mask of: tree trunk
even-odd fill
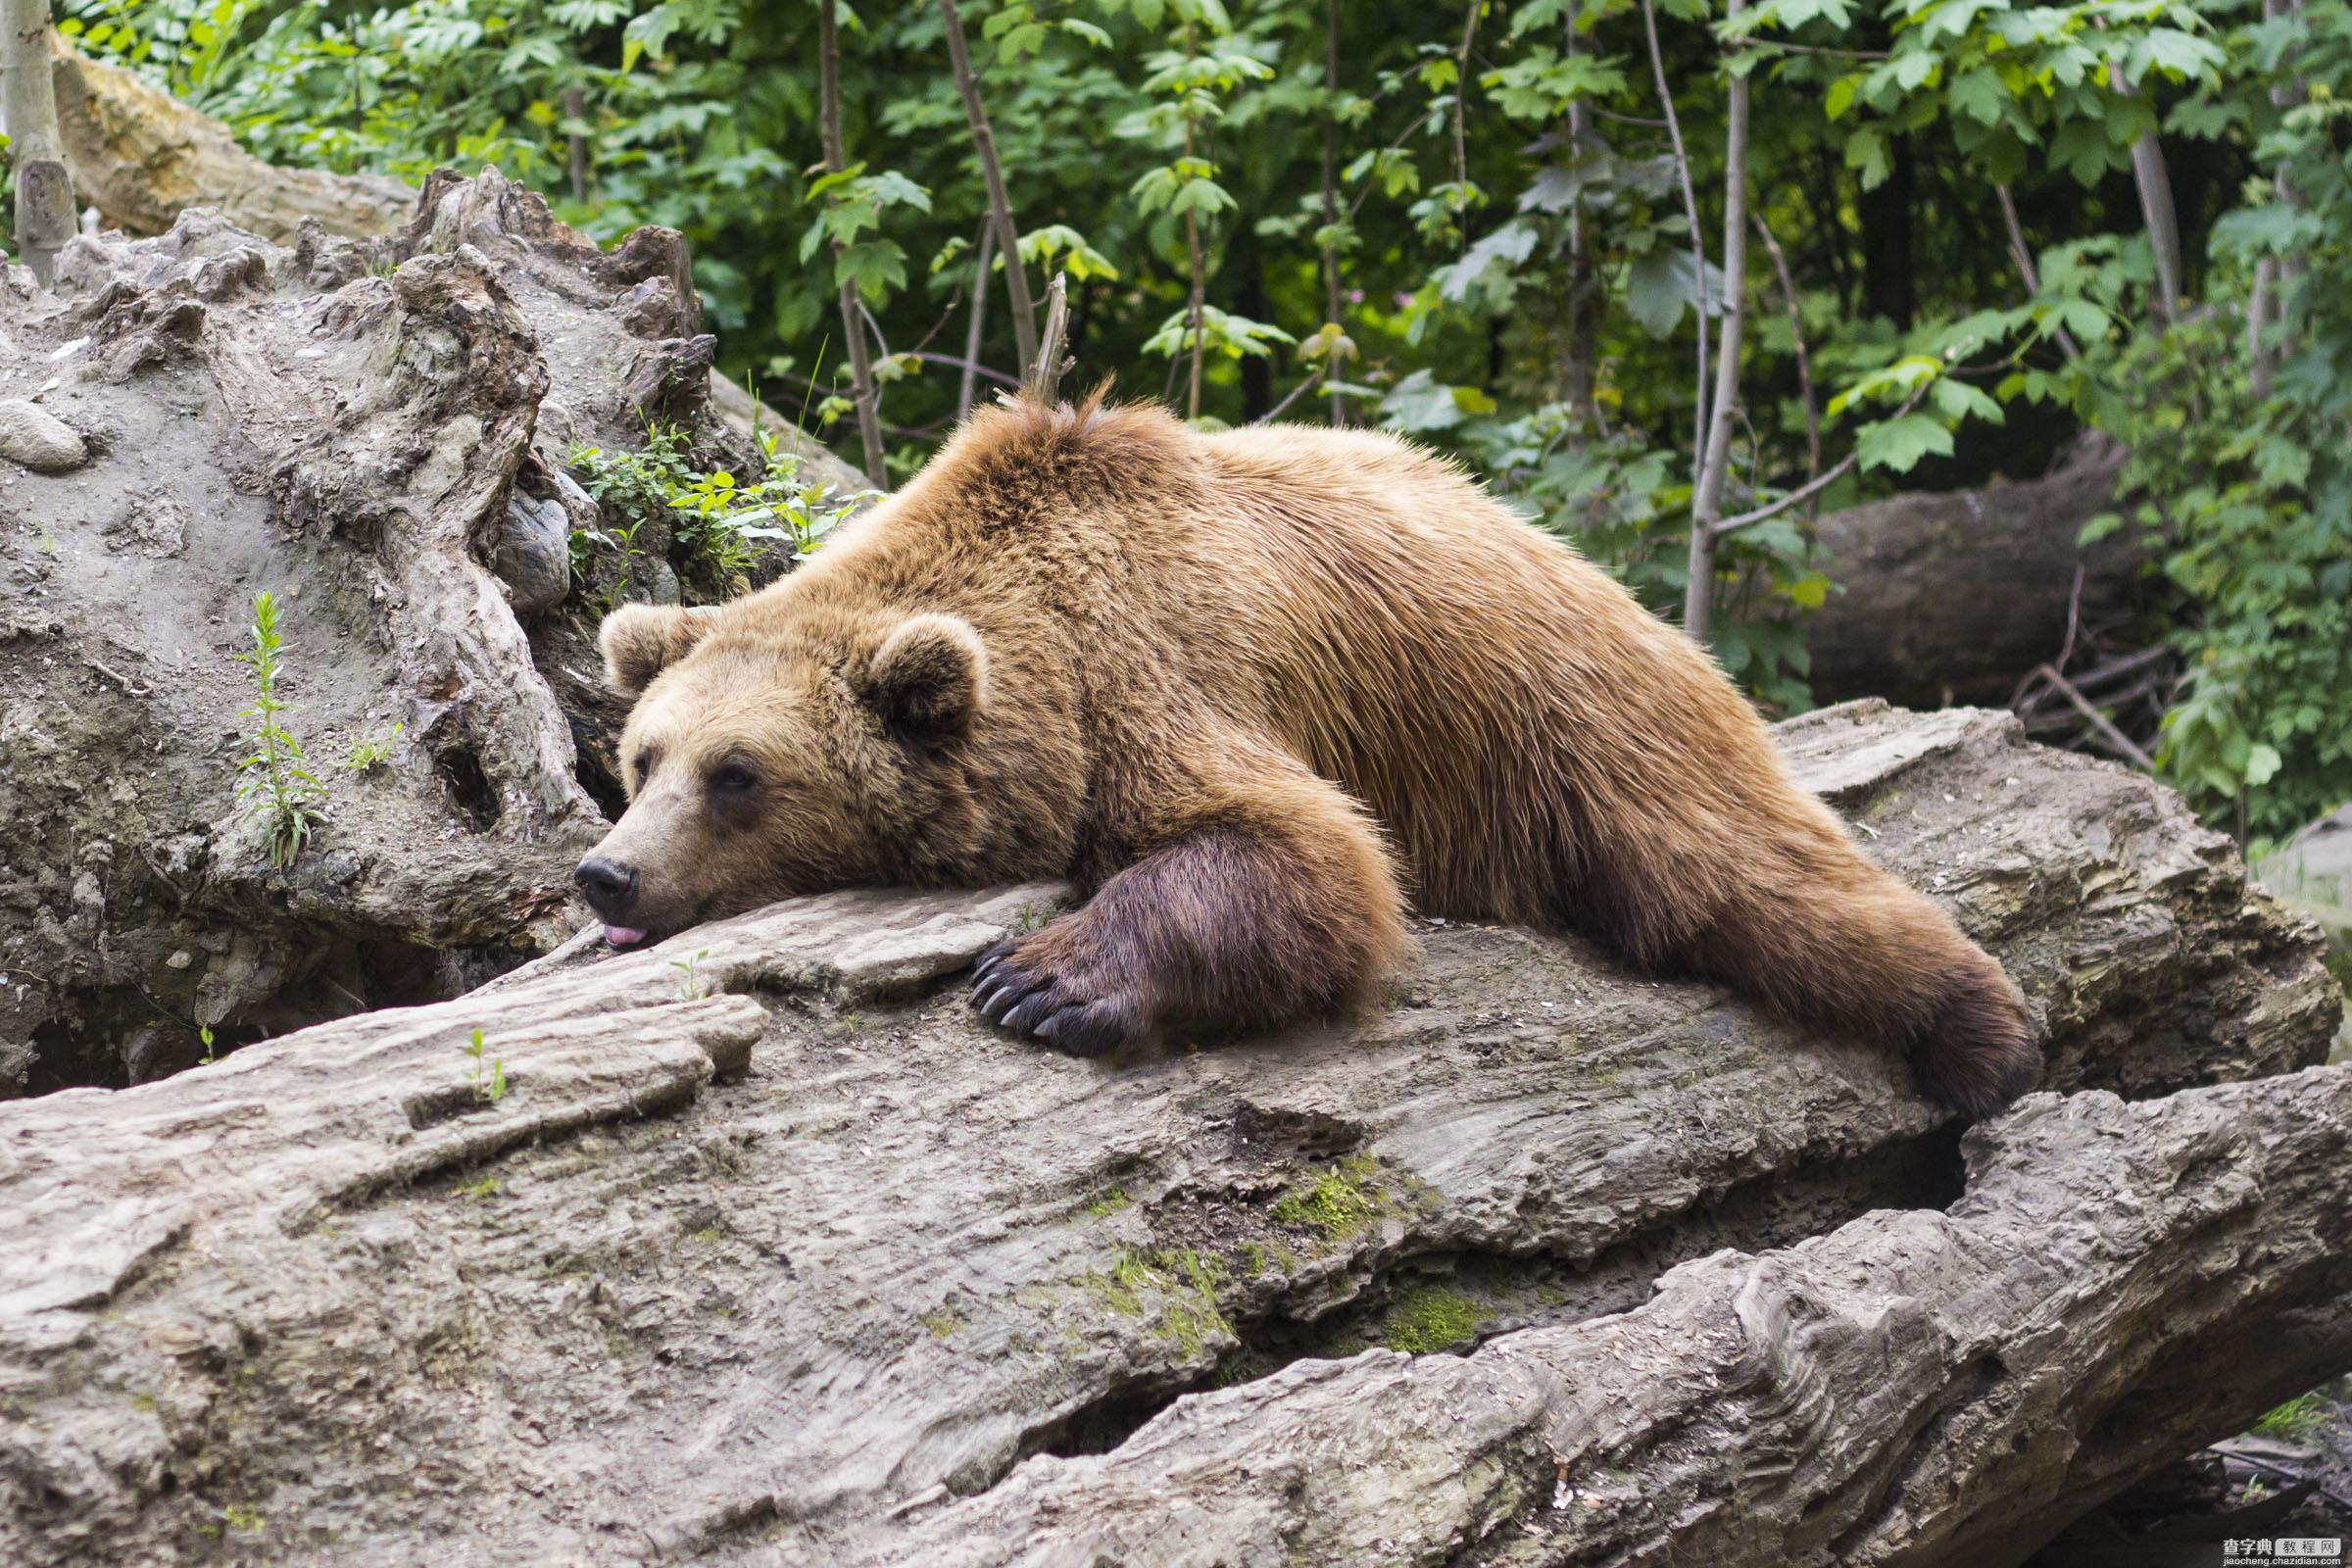
[[[1327,229],[1336,229],[1343,216],[1338,197],[1338,122],[1330,101],[1326,102],[1320,115],[1321,159],[1320,181],[1323,221]],[[1343,307],[1339,248],[1334,236],[1321,246],[1320,263],[1325,294],[1325,320],[1337,327],[1343,320]],[[1326,0],[1324,89],[1329,100],[1336,100],[1341,81],[1338,0]],[[1332,384],[1328,391],[1330,423],[1343,426],[1348,422],[1347,395],[1339,384],[1348,372],[1348,366],[1335,360],[1328,377]]]
[[[968,416],[974,404],[980,356],[983,348],[995,232],[993,223],[983,225],[975,251],[975,270],[964,348],[964,362],[959,382],[956,417],[959,422]]]
[[[0,0],[0,117],[10,137],[9,154],[16,188],[13,231],[24,258],[44,286],[52,279],[58,253],[74,232],[75,196],[65,160],[49,63],[52,34],[47,0]]]
[[[1188,205],[1185,215],[1189,282],[1188,313],[1190,343],[1186,418],[1198,420],[1200,409],[1204,356],[1204,318],[1206,264],[1199,208]],[[1198,157],[1196,126],[1189,88],[1186,94],[1183,126],[1183,154],[1188,165]],[[1184,48],[1188,59],[1195,54],[1195,24],[1188,17],[1183,25]]]
[[[878,389],[874,379],[863,306],[856,282],[843,278],[836,289],[847,353],[853,368],[853,395],[865,468],[875,485],[888,487],[878,408]],[[841,113],[840,64],[836,0],[819,0],[820,124],[825,168],[830,172],[842,172],[847,167]],[[831,248],[837,264],[847,248],[837,236]]]
[[[2132,151],[2134,181],[2156,267],[2156,319],[2161,325],[2173,322],[2181,303],[2183,290],[2180,229],[2167,167],[2157,134],[2151,129],[2135,139]],[[2118,93],[2129,92],[2120,65],[2109,62],[2109,84]]]
[[[1747,205],[1748,76],[1734,74],[1728,85],[1722,317],[1718,332],[1719,359],[1714,379],[1712,408],[1696,472],[1688,555],[1688,577],[1683,625],[1687,634],[1703,645],[1709,641],[1715,578],[1716,530],[1723,517],[1723,496],[1728,477],[1733,424],[1739,407],[1739,364],[1744,315]],[[1738,17],[1741,0],[1730,0],[1728,16]]]
[[[1667,74],[1651,0],[1642,0],[1645,38],[1654,86],[1668,130],[1691,246],[1693,269],[1695,350],[1694,438],[1693,459],[1694,471],[1704,464],[1711,412],[1706,288],[1706,253],[1691,175],[1691,170]]]
[[[939,0],[955,79],[963,105],[985,185],[998,250],[1004,263],[1007,296],[1019,363],[1016,373],[1024,382],[1031,375],[1037,353],[1037,323],[1019,245],[1019,233],[1009,202],[991,127],[969,57],[966,39],[955,0]]]
[[[588,148],[586,135],[574,127],[566,132],[568,180],[573,202],[584,204],[588,198]],[[585,91],[580,86],[564,88],[561,97],[564,119],[574,125],[585,122],[586,115]]]
[[[317,1026],[153,1086],[0,1105],[0,1556],[38,1568],[232,1548],[240,1561],[1047,1563],[2008,1561],[2141,1472],[2352,1362],[2351,1069],[2308,1071],[2340,1007],[2310,930],[2249,892],[2229,845],[2143,776],[2020,743],[2005,716],[1853,706],[1781,726],[1795,773],[1871,830],[1870,853],[1950,904],[2017,977],[2048,1035],[2048,1093],[1959,1142],[1886,1051],[1763,1023],[1715,990],[1634,979],[1575,942],[1492,926],[1433,925],[1381,1015],[1219,1049],[1142,1049],[1097,1063],[1027,1050],[978,1023],[954,979],[988,943],[1051,914],[1056,889],[804,899],[614,956],[593,936],[465,998]]]

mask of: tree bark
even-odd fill
[[[1343,214],[1338,199],[1338,123],[1334,109],[1341,82],[1338,0],[1326,0],[1324,90],[1327,98],[1320,115],[1321,164],[1320,172],[1323,220],[1327,229],[1336,229]],[[1343,320],[1343,304],[1339,253],[1336,235],[1320,247],[1326,321],[1337,327]],[[1335,366],[1329,377],[1332,383],[1328,391],[1330,423],[1341,427],[1348,423],[1347,394],[1337,383],[1343,379],[1343,367]]]
[[[56,50],[53,74],[66,157],[78,192],[99,211],[103,223],[134,235],[160,234],[171,228],[180,212],[194,206],[220,207],[237,225],[279,244],[293,244],[306,220],[316,221],[326,233],[358,237],[389,233],[406,223],[416,205],[416,190],[398,180],[379,175],[339,175],[318,171],[275,168],[243,151],[226,127],[110,64],[83,56],[61,41]]]
[[[1189,285],[1188,308],[1190,346],[1186,417],[1197,420],[1200,415],[1204,358],[1204,316],[1206,264],[1198,207],[1188,206],[1185,214]],[[1188,164],[1197,157],[1197,132],[1191,94],[1195,90],[1188,87],[1183,123],[1183,154]],[[1184,49],[1188,58],[1195,53],[1196,25],[1189,18],[1183,24]]]
[[[2132,144],[2132,159],[2135,185],[2156,266],[2156,318],[2159,323],[2170,324],[2176,318],[2183,297],[2183,275],[2179,224],[2166,163],[2155,131],[2144,131]],[[2129,92],[2120,64],[2109,62],[2109,84],[2118,94]]]
[[[955,0],[939,0],[955,79],[963,105],[983,177],[998,250],[1004,263],[1007,295],[1019,363],[1016,374],[1025,381],[1030,376],[1037,353],[1035,313],[1019,247],[1019,236],[987,115],[969,56],[967,42]]]
[[[865,468],[877,486],[887,487],[888,481],[878,409],[878,391],[872,372],[871,352],[858,287],[854,280],[843,279],[837,286],[839,312],[853,372],[853,395]],[[836,174],[847,168],[841,114],[840,60],[836,0],[819,0],[820,127],[824,167]],[[847,249],[837,236],[832,247],[837,264]]]
[[[2105,1094],[2034,1097],[1966,1145],[1965,1193],[1949,1207],[1873,1213],[1789,1249],[1719,1251],[1668,1271],[1634,1311],[1498,1336],[1465,1357],[1371,1350],[1348,1360],[1299,1362],[1265,1380],[1185,1400],[1107,1455],[1033,1461],[987,1494],[942,1509],[859,1564],[916,1560],[952,1568],[1116,1561],[1200,1566],[1248,1561],[1704,1565],[1820,1561],[1930,1568],[2006,1568],[2188,1442],[2225,1438],[2352,1360],[2352,1264],[2337,1241],[2352,1218],[2345,1178],[2352,1068],[2337,1067],[2133,1104]]]
[[[994,252],[994,227],[992,223],[983,225],[975,251],[976,265],[964,348],[964,363],[959,383],[956,417],[959,421],[968,416],[974,403],[979,362],[984,340],[990,276]]]
[[[1706,438],[1701,444],[1694,487],[1683,625],[1686,633],[1703,645],[1710,641],[1718,524],[1722,519],[1734,422],[1739,403],[1739,360],[1744,314],[1747,214],[1748,77],[1735,73],[1728,83],[1722,318],[1718,332],[1718,360]],[[1728,16],[1738,17],[1742,0],[1729,0]],[[1700,295],[1704,295],[1702,251]]]
[[[74,233],[75,196],[65,159],[49,64],[52,32],[47,0],[0,0],[0,115],[10,138],[9,155],[15,181],[14,234],[24,259],[44,286],[53,278],[57,254]]]
[[[977,1023],[954,977],[1001,934],[1049,916],[1061,893],[842,894],[786,904],[614,956],[592,936],[465,998],[314,1027],[153,1086],[0,1105],[0,1556],[34,1567],[160,1559],[218,1535],[245,1561],[887,1562],[1192,1562],[2007,1561],[2150,1466],[2352,1362],[2347,1070],[2304,1072],[2339,1011],[2310,930],[2249,892],[2229,846],[2156,784],[2119,768],[2021,744],[2005,716],[1857,706],[1781,726],[1795,773],[1871,830],[1870,853],[1948,903],[2018,979],[2048,1035],[2048,1091],[1960,1144],[1883,1048],[1801,1037],[1705,988],[1642,982],[1571,942],[1505,928],[1433,925],[1383,1013],[1269,1040],[1078,1061],[1026,1050]]]

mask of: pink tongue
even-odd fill
[[[604,928],[604,935],[609,944],[616,948],[626,947],[643,941],[647,934],[645,930],[607,924]]]

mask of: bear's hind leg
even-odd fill
[[[1030,936],[1009,940],[984,955],[974,973],[973,1002],[993,1022],[1070,1054],[1092,1056],[1175,1024],[1210,1029],[1261,1029],[1336,1012],[1364,997],[1404,947],[1401,902],[1390,857],[1367,817],[1347,796],[1289,758],[1252,752],[1216,785],[1191,789],[1156,812],[1163,824],[1150,851],[1105,880],[1083,907]]]

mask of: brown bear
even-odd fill
[[[625,606],[601,632],[611,682],[638,698],[620,744],[629,809],[577,874],[616,946],[790,896],[854,885],[967,885],[1068,876],[1090,895],[1082,907],[987,955],[975,970],[974,1001],[998,1024],[1069,1053],[1096,1054],[1166,1028],[1257,1030],[1364,1001],[1406,947],[1404,909],[1579,932],[1642,970],[1718,979],[1779,1015],[1905,1045],[1928,1093],[1972,1117],[2011,1100],[2036,1071],[2039,1051],[2016,990],[1942,909],[1864,859],[1829,809],[1790,781],[1764,725],[1704,652],[1568,548],[1508,513],[1451,464],[1383,433],[1282,425],[1203,434],[1152,407],[1105,407],[1100,393],[1081,407],[1016,401],[975,415],[919,474],[777,584],[714,610]]]

